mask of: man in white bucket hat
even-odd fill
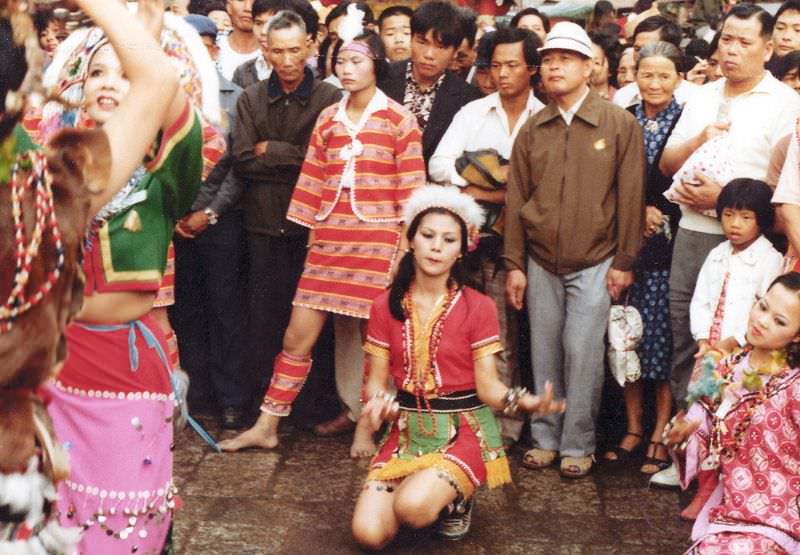
[[[592,70],[592,45],[585,31],[575,23],[561,22],[553,27],[540,51],[542,55],[541,77],[551,103],[531,118],[519,132],[512,153],[508,188],[504,257],[508,274],[506,288],[509,302],[520,310],[527,289],[534,381],[537,392],[543,391],[546,381],[552,381],[556,397],[566,397],[567,413],[534,419],[530,428],[535,448],[526,453],[522,464],[533,469],[551,465],[560,454],[562,475],[579,479],[591,471],[595,446],[595,426],[603,380],[604,337],[611,299],[619,299],[633,280],[633,267],[642,241],[644,217],[644,155],[642,131],[633,115],[591,93],[587,84]]]

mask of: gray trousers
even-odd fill
[[[679,228],[675,238],[671,265],[669,289],[670,316],[673,338],[673,348],[672,367],[670,380],[673,397],[679,410],[686,409],[686,399],[688,384],[694,364],[694,355],[697,351],[697,346],[691,334],[690,321],[690,304],[700,270],[709,252],[724,240],[726,236],[692,231]]]
[[[610,299],[605,282],[612,259],[574,273],[559,275],[551,273],[529,258],[527,296],[530,326],[533,375],[536,393],[543,393],[546,380],[552,382],[555,399],[566,398],[566,413],[531,418],[531,433],[534,445],[542,449],[558,451],[563,456],[591,456],[596,450],[595,426],[599,409],[603,382],[605,347],[604,342],[610,306]]]

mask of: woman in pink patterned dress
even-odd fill
[[[758,554],[785,555],[800,553],[800,273],[793,272],[778,277],[751,310],[747,330],[747,347],[721,360],[713,373],[706,371],[694,392],[703,398],[693,404],[686,415],[679,415],[665,433],[666,442],[675,447],[674,454],[685,487],[699,471],[717,469],[720,479],[716,489],[700,512],[692,532],[693,545],[686,554],[696,555]]]

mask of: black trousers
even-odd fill
[[[273,361],[282,349],[283,337],[288,326],[292,310],[292,301],[304,266],[308,236],[272,236],[248,232],[248,270],[249,356],[255,402],[260,402],[272,377]],[[325,419],[338,410],[333,373],[333,342],[332,325],[329,319],[312,353],[313,368],[304,387],[293,406],[292,421],[305,427]]]
[[[190,405],[215,400],[220,407],[244,407],[250,395],[246,354],[246,336],[247,322],[245,280],[246,247],[242,213],[237,210],[225,214],[216,225],[210,226],[194,239],[185,239],[176,235],[174,240],[176,259],[175,305],[170,308],[170,319],[178,338],[182,367],[190,374]]]

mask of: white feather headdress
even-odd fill
[[[408,225],[422,212],[430,208],[442,208],[454,214],[465,223],[469,233],[470,250],[474,249],[477,245],[480,229],[484,222],[484,211],[472,197],[463,192],[457,187],[431,184],[419,188],[414,191],[405,205],[404,214],[404,220]]]
[[[363,21],[366,14],[353,2],[347,6],[346,13],[337,30],[339,36],[342,40],[343,44],[347,44],[364,32]]]

